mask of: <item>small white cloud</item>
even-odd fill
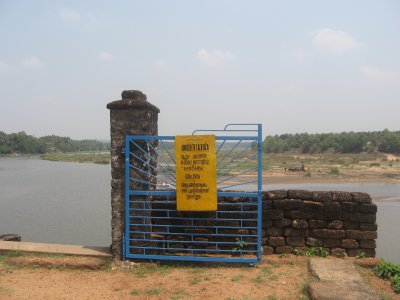
[[[60,12],[60,14],[61,18],[67,21],[73,22],[78,21],[81,19],[81,15],[76,11],[68,8],[62,8]]]
[[[211,66],[221,65],[230,61],[234,59],[235,57],[233,54],[227,51],[215,50],[209,51],[203,48],[204,49],[200,49],[197,53],[197,57],[201,62]]]
[[[0,61],[0,72],[5,72],[11,69],[11,66],[5,63]]]
[[[383,81],[387,82],[400,81],[400,74],[391,71],[379,69],[368,65],[365,65],[360,68],[361,73],[365,76],[371,79],[376,80]]]
[[[167,66],[167,64],[165,60],[161,58],[159,59],[158,59],[152,62],[152,66],[158,68],[163,68]]]
[[[339,55],[349,51],[360,46],[358,43],[351,35],[339,30],[334,30],[329,28],[325,28],[318,31],[314,36],[312,40],[313,46],[317,48],[326,53],[334,55]]]
[[[99,58],[100,60],[105,62],[109,61],[113,59],[113,56],[109,53],[104,51],[99,54]]]
[[[21,65],[24,67],[38,67],[42,66],[42,62],[36,57],[33,56],[29,58],[21,61]]]

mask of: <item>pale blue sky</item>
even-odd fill
[[[159,133],[165,135],[190,134],[193,130],[202,128],[219,129],[227,123],[262,123],[266,134],[309,132],[367,131],[387,129],[400,130],[400,1],[189,1],[14,1],[0,0],[0,130],[9,133],[23,130],[36,136],[52,134],[82,138],[109,138],[109,111],[104,107],[108,102],[119,99],[123,89],[139,89],[147,95],[149,101],[162,109],[159,118]]]

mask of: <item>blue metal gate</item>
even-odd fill
[[[196,130],[193,134],[204,132],[216,134],[218,207],[217,211],[189,212],[176,210],[175,136],[126,136],[125,155],[125,230],[123,238],[123,258],[216,262],[238,262],[252,264],[261,261],[262,247],[261,239],[262,183],[262,124],[229,124],[222,130]]]

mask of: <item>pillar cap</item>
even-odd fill
[[[147,98],[145,94],[138,90],[124,90],[121,94],[122,100],[119,100],[113,101],[107,104],[107,109],[114,110],[137,109],[149,109],[154,111],[158,114],[160,112],[159,108],[148,102],[147,103]]]

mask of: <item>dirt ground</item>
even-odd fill
[[[283,258],[275,257],[265,258],[263,263],[254,267],[244,266],[229,267],[225,266],[216,266],[206,267],[202,265],[195,266],[179,265],[133,264],[130,269],[120,269],[127,266],[109,267],[105,270],[96,271],[84,269],[75,270],[62,268],[58,262],[63,259],[54,258],[56,267],[51,266],[48,258],[42,258],[31,260],[32,264],[26,263],[26,259],[14,260],[14,264],[5,259],[0,272],[0,299],[7,299],[308,299],[303,293],[303,287],[311,278],[307,270],[306,259],[299,257]]]
[[[137,263],[108,264],[92,258],[58,257],[48,257],[28,255],[13,257],[2,255],[0,262],[0,299],[244,299],[309,299],[303,289],[310,281],[315,280],[309,273],[307,266],[307,258],[290,255],[282,257],[276,255],[264,256],[262,263],[254,267],[244,266],[237,266],[205,265]],[[389,282],[375,277],[370,269],[358,267],[366,282],[372,286],[384,299],[400,299],[400,295],[396,295],[392,290]],[[364,264],[371,267],[375,262]]]

